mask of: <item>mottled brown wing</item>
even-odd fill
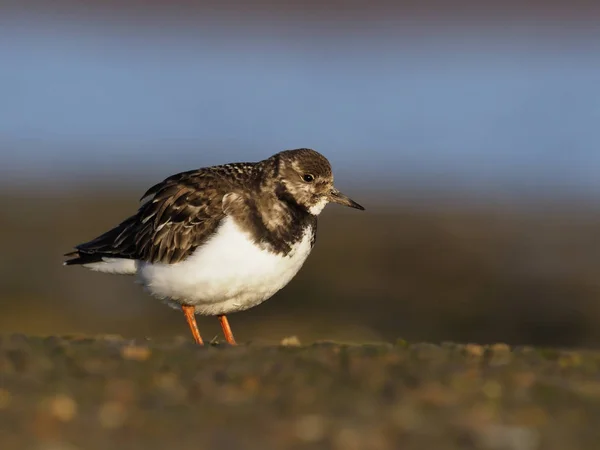
[[[222,201],[230,186],[213,173],[192,171],[175,175],[154,186],[147,191],[142,198],[143,203],[137,213],[106,233],[87,243],[77,246],[77,251],[71,255],[79,258],[67,261],[67,264],[83,264],[100,260],[104,257],[117,257],[172,264],[183,260],[214,233],[224,216]]]
[[[175,263],[184,259],[209,238],[216,230],[224,215],[222,207],[223,190],[210,186],[206,186],[200,190],[194,184],[180,181],[169,183],[160,187],[151,199],[141,207],[138,216],[138,222],[134,234],[134,242],[136,250],[136,259],[152,262]]]

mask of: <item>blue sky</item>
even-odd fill
[[[266,24],[251,26],[135,26],[81,18],[77,22],[22,16],[0,26],[0,172],[6,181],[45,180],[50,183],[66,175],[84,182],[91,177],[161,177],[176,171],[233,160],[257,160],[283,149],[308,146],[326,153],[340,172],[363,180],[391,185],[404,178],[424,183],[509,188],[520,185],[535,189],[575,190],[600,196],[600,38],[596,35],[574,30],[557,34],[525,25],[515,28],[416,29],[412,32],[395,33],[392,26],[326,34],[321,26],[288,34]]]

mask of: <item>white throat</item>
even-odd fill
[[[326,197],[323,197],[319,202],[309,208],[309,212],[314,215],[316,215],[320,214],[329,201]]]

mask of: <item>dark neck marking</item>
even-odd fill
[[[307,208],[299,204],[287,189],[282,182],[278,182],[275,186],[275,194],[278,199],[283,202],[287,204],[291,212],[295,212],[297,214],[310,214]]]
[[[245,198],[245,208],[247,216],[246,227],[253,237],[256,243],[273,252],[283,255],[289,254],[294,244],[302,240],[307,229],[312,232],[311,241],[311,247],[314,243],[317,223],[317,217],[311,214],[293,199],[282,184],[277,184],[276,195],[271,202],[261,203],[252,198]]]

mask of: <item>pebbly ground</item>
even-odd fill
[[[293,339],[280,346],[250,344],[232,348],[220,344],[199,348],[188,340],[131,341],[115,337],[79,338],[9,336],[0,337],[0,449],[65,450],[88,449],[179,449],[208,450],[331,449],[435,449],[548,450],[598,449],[600,444],[600,352],[510,348],[503,344],[488,346],[447,344],[385,344],[343,345],[325,342],[301,347]]]

